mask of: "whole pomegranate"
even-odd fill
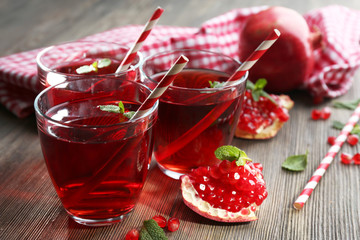
[[[273,45],[252,68],[249,72],[249,79],[255,81],[260,78],[264,78],[269,82],[265,89],[271,92],[287,92],[296,89],[307,80],[313,69],[314,63],[313,50],[320,46],[321,36],[319,32],[311,32],[303,16],[294,10],[278,6],[274,6],[251,16],[247,19],[240,35],[239,52],[240,60],[244,61],[268,35],[276,28],[282,33],[279,38]]]

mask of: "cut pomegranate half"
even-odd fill
[[[250,90],[248,89],[245,93],[242,112],[240,116],[240,119],[235,132],[235,137],[247,139],[266,139],[274,137],[281,128],[286,121],[288,121],[289,117],[288,111],[293,107],[294,103],[289,96],[285,95],[280,95],[270,94],[277,104],[275,104],[269,99],[260,95],[259,101],[254,101]]]
[[[268,194],[266,188],[261,170],[262,168],[261,164],[254,165],[243,151],[242,164],[238,160],[234,161],[222,160],[219,164],[209,167],[201,167],[194,169],[187,175],[181,176],[181,189],[184,202],[187,206],[200,215],[213,220],[223,222],[244,222],[253,221],[257,219],[255,212],[258,206],[260,206]]]

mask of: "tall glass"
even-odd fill
[[[139,66],[142,61],[142,54],[138,51],[136,56],[132,64],[128,70],[121,72],[121,74],[114,74],[123,59],[130,48],[115,43],[107,42],[76,41],[48,47],[42,50],[37,56],[38,79],[42,87],[44,88],[66,81],[76,80],[85,76],[97,76],[112,77],[119,75],[126,79],[140,82]],[[89,66],[87,68],[79,70],[79,67]]]
[[[212,88],[210,83],[220,83],[226,81],[236,70],[240,66],[240,62],[220,53],[197,50],[175,50],[156,54],[145,59],[140,68],[143,78],[154,86],[161,78],[174,61],[182,54],[189,58],[186,68],[181,72],[160,99],[158,122],[155,127],[154,155],[160,169],[167,175],[176,179],[181,175],[188,172],[193,168],[216,164],[219,160],[215,157],[214,152],[219,146],[226,145],[231,143],[241,110],[247,75],[230,86],[219,86]]]
[[[100,109],[99,105],[111,105],[118,106],[121,100],[127,110],[135,111],[150,93],[150,89],[143,85],[135,82],[116,78],[98,78],[81,79],[55,85],[44,90],[35,99],[35,106],[39,136],[44,157],[50,177],[65,209],[75,221],[82,224],[96,226],[109,224],[120,221],[133,209],[143,186],[147,173],[152,154],[153,142],[152,128],[157,118],[158,102],[154,105],[146,115],[130,121],[120,113],[107,112]]]

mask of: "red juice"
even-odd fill
[[[126,214],[132,210],[143,186],[151,157],[152,144],[151,137],[152,133],[151,126],[147,128],[149,121],[144,121],[132,124],[120,123],[127,120],[119,114],[101,111],[97,106],[110,104],[117,105],[118,102],[111,101],[110,97],[106,98],[91,97],[83,101],[68,101],[49,109],[46,114],[53,119],[60,120],[65,124],[62,126],[49,122],[42,125],[38,123],[40,140],[44,156],[50,176],[57,192],[66,210],[75,218],[96,220],[115,218]],[[124,101],[125,109],[136,110],[140,104],[130,103]],[[72,127],[65,127],[71,124]]]
[[[209,81],[225,82],[229,77],[226,73],[211,70],[195,69],[188,69],[182,71],[174,81],[172,86],[168,89],[160,99],[158,121],[155,127],[154,133],[155,138],[154,149],[154,155],[158,163],[163,170],[168,170],[179,173],[187,173],[193,168],[201,166],[206,166],[216,164],[219,160],[215,157],[214,152],[219,146],[230,144],[232,140],[237,122],[240,114],[243,95],[229,88],[211,89]],[[164,75],[162,74],[153,76],[153,79],[158,80]]]

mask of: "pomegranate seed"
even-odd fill
[[[349,144],[353,146],[357,144],[359,140],[358,136],[356,135],[351,134],[351,135],[348,136],[347,141]]]
[[[155,220],[160,227],[163,228],[166,226],[166,218],[160,215],[157,215],[155,216],[151,219]]]
[[[354,164],[359,165],[360,165],[360,153],[355,154],[352,158],[352,159],[354,162]]]
[[[250,210],[247,208],[243,208],[240,213],[243,215],[249,215],[250,214]]]
[[[352,159],[351,155],[346,153],[342,153],[340,157],[341,158],[341,162],[344,164],[350,164]]]
[[[321,112],[321,118],[325,120],[329,118],[331,114],[331,110],[330,107],[326,107],[322,109]]]
[[[327,140],[327,141],[330,145],[334,145],[335,143],[336,137],[332,136],[329,136]]]
[[[172,232],[177,231],[179,228],[180,224],[179,219],[178,219],[174,217],[173,217],[169,219],[168,222],[168,230]]]
[[[318,110],[315,109],[311,111],[311,117],[313,120],[317,120],[320,119],[321,115],[321,111],[319,110]]]
[[[261,172],[263,169],[263,167],[261,163],[253,163],[254,167],[260,170]]]
[[[138,240],[140,235],[138,230],[134,229],[130,230],[127,234],[126,233],[125,240]]]

